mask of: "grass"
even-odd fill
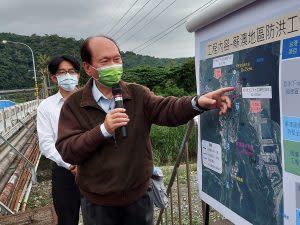
[[[52,169],[51,161],[42,156],[39,165],[37,175],[38,184],[33,185],[27,205],[27,209],[32,209],[50,205],[52,204],[51,187],[51,167]]]
[[[183,125],[178,127],[165,127],[153,125],[151,131],[151,138],[153,150],[153,160],[155,165],[167,165],[174,164],[180,148],[185,132],[187,125]],[[197,150],[196,144],[195,129],[194,127],[189,140],[189,153],[190,157],[194,162],[196,159],[196,148]]]

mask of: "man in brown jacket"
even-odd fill
[[[171,126],[177,126],[185,123],[205,110],[219,108],[220,115],[226,113],[227,109],[231,107],[231,100],[223,94],[234,89],[232,87],[224,88],[199,96],[178,98],[157,96],[144,86],[121,81],[122,69],[122,61],[119,49],[114,40],[103,36],[97,36],[86,39],[81,48],[81,56],[85,71],[91,78],[84,87],[68,98],[62,108],[60,116],[58,135],[56,146],[65,161],[79,166],[76,180],[83,196],[82,201],[82,208],[84,220],[88,225],[149,225],[153,223],[153,205],[147,191],[153,167],[150,137],[150,129],[152,124]],[[112,88],[114,84],[119,84],[123,94],[124,108],[115,108],[115,101],[112,95]],[[127,126],[128,137],[123,139],[117,131],[123,126]]]

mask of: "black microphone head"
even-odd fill
[[[114,86],[113,84],[112,91],[113,96],[122,94],[122,92],[121,88],[119,84],[115,84]]]

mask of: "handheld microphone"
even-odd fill
[[[112,91],[113,97],[115,101],[115,108],[124,108],[123,101],[122,91],[119,85],[120,84],[117,84],[112,87]],[[124,126],[120,127],[122,137],[125,138],[127,137],[127,126]]]

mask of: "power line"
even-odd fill
[[[140,52],[148,47],[152,45],[163,38],[176,29],[185,23],[185,21],[184,20],[192,15],[198,11],[202,9],[202,10],[210,6],[219,0],[211,0],[203,5],[199,8],[194,11],[188,15],[181,19],[177,22],[171,26],[164,30],[158,34],[151,38],[147,41],[133,49],[130,51],[133,51],[140,48],[145,45],[146,45],[146,46],[136,52]],[[164,33],[166,34],[160,37],[159,36]],[[145,44],[149,43],[150,41],[151,43],[147,45]],[[176,27],[172,29],[170,28],[174,27],[174,26]],[[169,31],[168,30],[170,29],[172,30]],[[166,33],[165,32],[167,31],[169,32]],[[159,39],[156,39],[157,38]],[[157,40],[154,40],[155,39]],[[155,41],[152,41],[153,40]]]
[[[154,12],[154,11],[161,3],[165,1],[166,0],[160,0],[158,4],[155,4],[157,5],[153,8],[144,16],[136,23],[130,28],[122,34],[115,38],[117,39],[121,38],[125,35],[135,27],[141,22],[145,19],[153,12]]]
[[[110,36],[113,36],[118,32],[121,30],[122,30],[122,28],[126,26],[137,14],[143,10],[143,8],[152,0],[148,0],[134,15],[120,28],[113,34]]]
[[[111,21],[113,17],[112,15],[111,17],[110,13],[108,17],[105,21],[105,25],[106,24],[104,28],[103,29],[103,30],[107,30],[105,29],[110,25],[108,21]],[[124,1],[121,0],[119,1],[118,2],[116,11],[121,12],[119,10],[121,5]]]
[[[177,1],[175,0],[168,5],[160,12],[149,20],[150,21],[143,26],[137,31],[129,37],[128,38],[124,40],[124,42],[129,40],[136,34],[145,28],[150,24],[161,15],[163,14],[161,13],[163,13]]]
[[[137,51],[136,53],[138,53],[149,47],[166,36],[170,33],[178,28],[183,25],[184,25],[185,22],[184,22],[182,23],[181,23],[177,26],[171,30],[161,37],[151,43],[143,48]]]
[[[130,7],[123,15],[113,26],[107,33],[108,35],[120,22],[128,13],[135,5],[138,1],[139,1],[141,0],[136,0]]]
[[[199,8],[194,11],[188,15],[181,19],[177,22],[166,29],[159,33],[142,44],[131,50],[133,51],[152,41],[154,39],[158,37],[165,32],[178,24],[183,21],[190,16],[201,9],[205,6],[206,6],[206,8],[213,4],[217,1],[219,0],[212,0],[208,2],[203,5]],[[207,6],[205,5],[210,4]],[[172,29],[171,31],[173,31]],[[168,33],[170,33],[169,31]]]

